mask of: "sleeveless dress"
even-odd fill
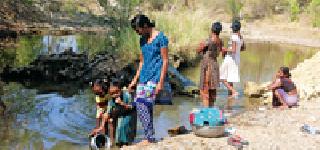
[[[213,42],[212,42],[211,38],[207,40],[207,47],[202,53],[201,67],[200,74],[200,85],[199,85],[201,90],[216,89],[218,86],[219,88],[219,65],[217,61],[217,59],[220,49],[221,51],[222,43],[223,43],[221,40],[221,45],[219,46]]]
[[[226,55],[224,59],[220,68],[220,79],[225,80],[227,80],[227,82],[240,82],[239,68],[240,64],[240,50],[243,43],[243,41],[237,34],[233,34],[230,39],[228,43],[229,47],[227,48],[232,49],[232,42],[236,42],[236,51],[235,53],[229,52]]]

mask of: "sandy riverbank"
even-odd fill
[[[261,106],[255,110],[251,110],[237,116],[229,119],[230,123],[228,126],[235,127],[237,131],[235,132],[245,139],[249,141],[249,145],[243,149],[267,149],[265,150],[274,149],[320,149],[320,135],[311,135],[300,131],[300,127],[304,124],[320,127],[320,85],[319,87],[320,79],[320,52],[318,52],[311,58],[306,60],[298,65],[292,72],[292,77],[297,85],[301,99],[297,108],[287,109],[283,110],[271,108],[270,106]],[[174,137],[167,137],[157,143],[146,146],[136,146],[138,145],[122,148],[131,150],[140,149],[192,149],[196,150],[201,149],[235,149],[235,148],[227,144],[227,137],[219,138],[203,138],[197,137],[191,133],[192,134],[181,135]],[[313,45],[320,46],[320,41],[318,41]],[[291,41],[295,44],[300,44],[294,42],[294,40]],[[291,39],[289,35],[287,39]]]
[[[315,126],[320,126],[320,117],[316,114],[320,114],[320,99],[315,99],[312,101],[304,101],[300,103],[300,107],[291,109],[281,110],[277,109],[255,110],[249,111],[230,120],[232,124],[228,125],[236,128],[236,133],[240,135],[245,139],[249,141],[249,145],[243,149],[271,150],[269,149],[320,149],[320,136],[307,134],[300,131],[300,127],[305,123]],[[219,138],[201,138],[191,134],[183,135],[175,137],[164,138],[164,140],[158,143],[147,146],[135,146],[127,147],[123,148],[132,150],[139,149],[171,149],[169,150],[192,149],[196,150],[203,149],[235,149],[235,148],[227,144],[227,137]]]
[[[262,23],[243,23],[241,31],[246,41],[261,42],[279,43],[294,44],[311,47],[320,47],[320,28],[305,27],[301,27],[304,25],[300,25],[292,23],[291,24],[279,23],[280,21],[277,23],[275,23],[264,20],[260,22]],[[229,23],[223,23],[223,27],[224,27],[222,34],[224,36],[230,36],[231,31],[229,27],[232,25]]]

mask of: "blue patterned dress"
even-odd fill
[[[161,48],[168,48],[168,41],[167,37],[162,33],[164,32],[159,32],[157,36],[153,40],[151,43],[147,43],[147,40],[144,36],[140,38],[140,46],[142,51],[143,59],[143,64],[140,72],[139,81],[137,88],[135,101],[138,116],[141,122],[144,129],[145,138],[150,142],[154,142],[153,115],[153,107],[155,100],[155,89],[157,84],[160,80],[161,72],[163,64],[161,53]],[[166,80],[168,79],[166,75]]]

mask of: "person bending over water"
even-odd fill
[[[118,122],[118,118],[124,116],[129,116],[131,115],[127,112],[131,110],[132,110],[132,106],[129,103],[127,97],[126,97],[128,93],[123,93],[121,89],[120,84],[118,81],[111,81],[108,93],[110,95],[110,99],[112,99],[108,101],[107,111],[103,114],[102,118],[102,122],[99,128],[94,129],[91,133],[91,135],[94,135],[100,132],[105,133],[105,129],[109,130],[107,132],[110,138],[111,142],[112,145],[125,143],[123,144],[129,144],[133,142],[134,136],[130,136],[135,133],[129,133],[131,132],[135,132],[135,130],[130,130],[136,125],[132,124],[128,124],[119,126],[122,128],[117,128]],[[131,122],[130,121],[131,117],[127,121]],[[116,133],[119,131],[118,135]],[[105,125],[107,125],[107,128],[106,127]],[[131,125],[131,127],[128,126]]]
[[[96,96],[95,98],[96,102],[96,129],[99,128],[100,124],[102,120],[102,117],[106,109],[107,105],[107,96],[106,92],[108,91],[108,88],[106,84],[105,84],[103,80],[99,79],[98,79],[93,83],[92,90]]]
[[[276,77],[274,80],[268,87],[269,90],[273,90],[274,93],[273,93],[280,102],[282,108],[286,107],[290,106],[289,107],[297,105],[298,100],[297,89],[294,83],[291,79],[291,75],[288,67],[280,67],[276,75]]]
[[[211,29],[212,33],[208,39],[204,42],[201,42],[199,48],[198,46],[197,52],[201,54],[203,56],[201,62],[200,83],[200,91],[204,107],[209,107],[213,105],[215,101],[216,97],[216,88],[219,87],[219,65],[217,61],[217,57],[219,56],[220,52],[222,49],[223,43],[221,39],[220,40],[219,35],[222,29],[222,26],[220,22],[216,22],[212,24],[212,28]]]

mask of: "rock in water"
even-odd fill
[[[267,86],[272,82],[267,82],[260,84],[258,84],[254,82],[248,81],[250,82],[246,82],[244,86],[244,94],[250,97],[257,98],[261,97],[265,97],[266,95],[264,94],[268,91],[266,90]]]

